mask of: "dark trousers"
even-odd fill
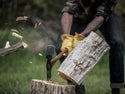
[[[104,22],[100,29],[99,29],[100,31],[103,35],[105,39],[110,46],[111,48],[109,52],[110,52],[109,62],[110,66],[110,82],[113,83],[123,83],[124,81],[124,67],[123,52],[123,44],[121,36],[121,32],[120,27],[117,16],[116,15],[113,11],[109,18],[107,22]],[[75,33],[76,32],[80,33],[86,28],[87,24],[85,24],[81,21],[78,19],[74,18],[73,21],[72,27],[71,29],[71,33],[69,34],[74,35]],[[57,40],[56,51],[58,55],[60,52],[61,45],[62,43],[62,39],[61,41],[60,36],[62,33],[61,31],[60,33]],[[62,63],[65,58],[66,57],[64,57],[63,56],[60,60]]]

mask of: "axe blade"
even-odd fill
[[[46,55],[47,61],[46,67],[47,71],[47,80],[50,80],[51,78],[51,71],[52,65],[51,60],[53,57],[55,50],[55,46],[51,45],[48,45],[47,47],[47,51]]]

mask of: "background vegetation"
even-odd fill
[[[29,46],[28,48],[16,53],[11,54],[7,56],[1,57],[0,58],[0,94],[26,94],[30,93],[30,84],[32,79],[37,79],[46,80],[46,57],[45,59],[46,53],[46,45],[49,44],[54,44],[56,43],[55,38],[56,40],[58,32],[60,29],[60,22],[61,12],[60,12],[63,6],[65,0],[0,0],[0,48],[4,48],[6,41],[9,41],[11,45],[12,45],[18,42],[22,41],[26,42]],[[86,77],[84,81],[82,82],[84,83],[86,88],[87,94],[110,94],[110,89],[109,84],[110,86],[109,75],[109,70],[108,59],[109,53],[106,53],[90,73]],[[123,0],[119,0],[119,4],[117,6],[116,11],[119,18],[122,29],[122,33],[124,41],[125,43],[125,9],[124,11],[125,5],[125,1]],[[54,66],[52,70],[52,80],[58,82],[67,84],[65,83],[67,82],[63,80],[58,76],[57,71],[57,70],[60,65],[58,61]],[[12,34],[11,30],[13,28],[19,30],[20,34],[24,36],[23,40],[18,39],[14,37],[10,34]],[[29,17],[28,21],[21,21],[17,22],[15,18],[19,16],[27,16]],[[41,26],[37,28],[34,28],[34,24],[38,22],[42,22]],[[121,94],[125,94],[125,89],[121,89]],[[53,34],[52,35],[49,33],[53,32]],[[125,56],[125,50],[124,52],[124,58]],[[41,57],[39,53],[43,55]],[[54,37],[52,36],[54,33]]]

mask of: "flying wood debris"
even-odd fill
[[[34,28],[35,30],[37,27],[37,23],[35,23]]]
[[[42,24],[41,21],[38,25],[40,26]]]
[[[31,64],[32,64],[32,61],[28,62]]]
[[[14,36],[20,39],[22,39],[24,37],[14,32],[12,32],[12,36]]]
[[[22,17],[18,17],[17,16],[16,21],[24,20],[27,20],[29,18],[26,16]]]
[[[42,23],[40,21],[39,23],[35,23],[34,28],[35,29],[41,25]]]
[[[16,32],[20,32],[16,29],[11,29],[11,31]]]
[[[8,48],[4,48],[0,49],[0,56],[4,56],[10,54],[21,50],[29,46],[27,44],[23,42],[18,42],[20,43],[17,43]]]
[[[39,56],[44,56],[40,53],[38,53]]]
[[[9,41],[7,41],[5,47],[6,48],[7,48],[11,47]]]
[[[23,47],[25,48],[29,47],[27,46],[29,45],[24,42],[22,42]]]

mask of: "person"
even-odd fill
[[[112,89],[112,94],[120,94],[120,88],[123,87],[124,87],[124,70],[123,51],[123,42],[121,36],[121,31],[117,15],[116,14],[114,11],[115,5],[116,7],[117,1],[115,0],[66,0],[64,7],[62,11],[62,15],[61,22],[62,30],[59,34],[57,41],[56,50],[57,54],[58,54],[66,49],[67,47],[68,51],[60,60],[60,62],[64,62],[63,61],[66,57],[78,43],[81,39],[82,40],[89,35],[91,31],[96,31],[98,28],[102,34],[107,42],[110,46],[110,52],[109,50],[110,55],[109,57],[110,75],[110,85]],[[86,94],[84,86],[82,84],[76,86],[76,94]],[[69,80],[68,83],[71,83]]]

